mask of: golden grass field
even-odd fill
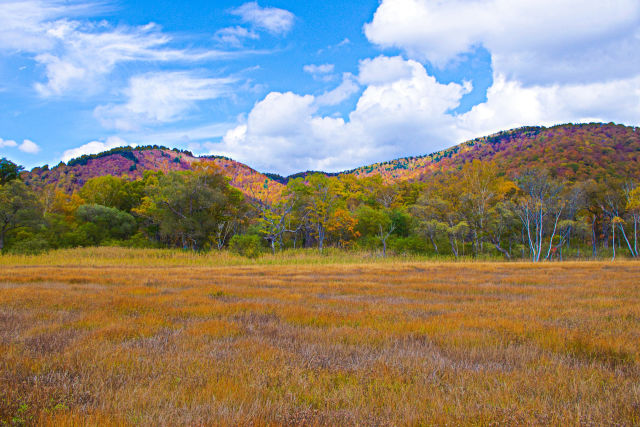
[[[640,262],[493,263],[451,263],[393,259],[377,262],[356,259],[343,263],[300,258],[287,264],[271,258],[250,262],[227,255],[191,255],[168,251],[153,252],[106,248],[56,252],[38,257],[0,257],[0,425],[213,425],[453,425],[526,424],[577,425],[640,425]]]

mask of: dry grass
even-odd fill
[[[40,265],[19,265],[18,259],[3,257],[0,269],[0,424],[98,425],[321,424],[341,425],[468,424],[640,425],[640,264],[631,262],[601,263],[452,263],[402,262],[302,265],[201,266],[167,255],[165,262],[150,262],[140,250],[139,265],[125,259],[122,266],[107,266],[107,262],[87,261],[82,252],[67,251],[69,259],[57,264],[44,256]],[[120,256],[136,256],[136,251],[121,251]]]

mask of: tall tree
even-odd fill
[[[340,181],[334,178],[330,178],[323,174],[317,174],[308,175],[306,183],[300,178],[290,181],[288,185],[288,191],[296,195],[298,209],[304,212],[304,216],[306,217],[312,228],[312,233],[316,240],[319,252],[322,252],[325,244],[325,240],[329,226],[337,209],[344,201],[341,197],[342,191],[342,185]]]
[[[25,169],[21,166],[20,166],[5,158],[1,158],[0,161],[0,185],[6,184],[7,182],[18,179],[20,172]]]
[[[363,205],[357,210],[358,227],[363,234],[368,234],[376,236],[381,241],[383,252],[383,257],[386,257],[387,247],[387,241],[395,229],[396,225],[392,218],[391,212],[387,209],[383,208],[379,209],[375,209],[367,205]]]
[[[522,193],[517,202],[517,207],[516,211],[522,223],[530,251],[532,262],[539,262],[544,249],[543,246],[547,232],[549,236],[549,253],[551,249],[559,220],[564,208],[564,203],[560,196],[562,186],[553,180],[547,170],[527,170],[517,178],[517,184]]]
[[[0,251],[4,250],[7,233],[20,227],[33,225],[41,220],[41,210],[35,193],[31,190],[20,180],[14,179],[0,185]]]
[[[87,204],[95,204],[115,208],[129,213],[132,209],[140,204],[143,194],[143,180],[131,181],[123,178],[110,175],[105,175],[89,179],[79,191],[79,195],[84,199]]]
[[[243,203],[243,196],[239,191],[229,186],[227,178],[216,168],[212,164],[202,165],[194,164],[193,171],[181,172],[172,172],[155,176],[148,180],[145,197],[141,206],[133,211],[138,214],[150,219],[158,225],[160,235],[167,239],[170,243],[195,250],[200,250],[216,231],[221,223],[232,219],[237,213],[238,206]]]
[[[422,233],[427,235],[444,230],[449,242],[451,253],[458,259],[459,253],[458,240],[464,238],[469,227],[462,213],[462,190],[460,181],[457,176],[451,173],[446,173],[432,177],[426,185],[423,193],[411,210],[424,228]],[[437,239],[433,238],[432,243],[435,248]]]
[[[283,244],[283,238],[285,233],[296,233],[297,229],[292,228],[290,218],[292,211],[296,204],[296,194],[289,194],[287,197],[275,203],[270,204],[268,203],[257,201],[255,207],[258,213],[258,221],[260,233],[269,244],[273,254],[275,254],[277,244],[282,250]]]
[[[134,217],[130,214],[115,208],[94,204],[89,204],[78,207],[76,215],[80,221],[94,224],[98,227],[99,233],[98,244],[104,239],[108,238],[123,239],[129,238],[136,230],[136,222]]]
[[[515,189],[514,183],[501,176],[494,163],[475,160],[463,167],[461,173],[462,207],[462,212],[473,234],[473,248],[476,256],[482,251],[487,232],[486,227],[490,220],[490,213],[498,213],[490,208],[503,199],[507,194]]]
[[[616,180],[612,180],[607,183],[605,191],[600,200],[600,208],[612,226],[612,235],[617,229],[622,236],[632,257],[637,257],[638,253],[631,244],[624,227],[627,207],[629,204],[629,193],[625,191],[625,186]]]
[[[634,241],[633,245],[636,256],[639,256],[638,247],[638,225],[640,222],[640,186],[636,186],[632,184],[626,185],[625,192],[627,203],[626,207],[633,222],[633,231]]]

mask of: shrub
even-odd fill
[[[234,235],[230,241],[229,246],[231,252],[236,254],[250,258],[255,258],[259,256],[262,250],[261,239],[258,235],[248,235]]]
[[[389,248],[393,250],[396,254],[416,254],[427,253],[430,249],[426,241],[418,236],[400,237],[394,237],[389,241]]]
[[[13,254],[17,254],[36,255],[48,251],[50,248],[48,241],[44,237],[36,235],[19,240],[11,245],[8,252]]]

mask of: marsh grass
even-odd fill
[[[59,251],[37,257],[0,257],[0,423],[59,425],[245,425],[320,424],[339,425],[467,424],[638,425],[640,421],[640,264],[632,262],[500,263],[464,262],[426,262],[414,259],[360,260],[361,254],[338,260],[336,253],[315,257],[307,252],[293,259],[263,257],[254,262],[224,254],[213,256],[171,251],[106,249]]]

